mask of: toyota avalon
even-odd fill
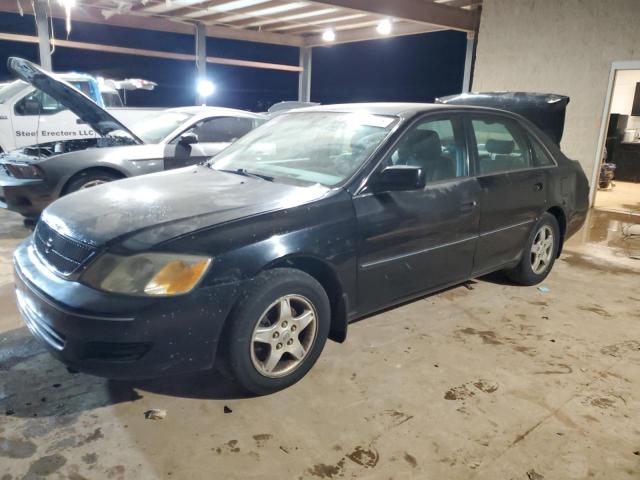
[[[549,274],[565,240],[583,224],[588,206],[588,184],[580,165],[564,156],[557,145],[540,128],[519,115],[502,110],[469,106],[397,103],[320,106],[283,113],[254,130],[207,163],[106,184],[63,197],[46,208],[32,236],[20,245],[14,255],[17,301],[26,324],[54,355],[74,369],[113,378],[143,378],[207,369],[223,364],[246,389],[263,395],[292,385],[310,370],[322,352],[326,340],[345,341],[349,323],[371,313],[500,269],[520,285],[536,285]]]

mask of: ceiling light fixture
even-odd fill
[[[199,79],[197,83],[197,92],[202,98],[206,98],[212,95],[215,91],[215,85],[210,81],[206,79]]]
[[[384,35],[389,35],[392,31],[392,24],[390,20],[389,19],[385,19],[380,21],[377,27],[377,30],[379,34]]]
[[[335,41],[336,37],[335,33],[332,29],[328,29],[323,32],[322,37],[323,41],[327,42],[331,42]]]

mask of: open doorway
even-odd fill
[[[609,83],[609,88],[602,125],[598,160],[600,167],[595,169],[592,181],[592,197],[593,205],[596,209],[640,216],[640,61],[636,62],[613,62]]]

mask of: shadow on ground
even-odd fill
[[[0,335],[0,415],[23,417],[42,417],[72,415],[92,410],[96,408],[127,402],[133,402],[143,398],[145,391],[176,397],[206,399],[233,399],[246,398],[250,396],[237,385],[217,372],[207,371],[175,377],[133,382],[127,381],[116,381],[79,373],[70,373],[63,364],[50,355],[30,333],[26,328],[20,328]]]

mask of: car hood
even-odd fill
[[[281,209],[290,208],[310,202],[326,196],[331,190],[319,185],[303,187],[271,182],[213,170],[205,166],[195,166],[126,179],[80,191],[57,200],[43,212],[42,220],[61,234],[97,246],[121,242],[127,249],[136,250],[149,247],[184,234],[246,217]]]
[[[98,105],[90,98],[66,82],[57,78],[29,61],[16,57],[10,57],[7,62],[8,69],[19,78],[27,82],[52,97],[70,110],[102,136],[107,136],[110,132],[123,131],[131,137],[133,143],[144,143],[141,139],[104,109]]]
[[[0,154],[0,163],[38,163],[47,159],[73,153],[84,152],[93,160],[97,159],[96,155],[98,151],[103,155],[111,157],[117,152],[123,158],[134,160],[141,158],[154,158],[151,153],[156,156],[162,155],[163,145],[130,145],[122,146],[118,138],[91,138],[87,139],[76,139],[48,142],[20,148]]]

